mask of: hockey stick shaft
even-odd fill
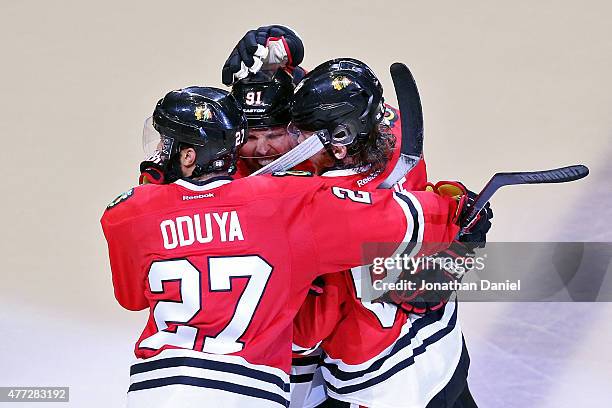
[[[484,208],[496,191],[500,188],[508,185],[531,184],[562,183],[581,179],[585,177],[589,174],[589,169],[583,165],[573,165],[556,169],[530,172],[520,172],[496,173],[485,186],[476,198],[472,209],[469,214],[462,223],[463,227],[459,235],[463,234],[468,226],[472,223],[480,211]]]

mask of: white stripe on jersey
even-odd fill
[[[296,354],[305,355],[309,355],[316,351],[319,347],[322,342],[323,341],[319,341],[317,344],[310,348],[308,348],[302,347],[294,343],[292,343],[292,352]]]
[[[462,336],[460,327],[457,321],[456,302],[451,302],[442,310],[423,316],[412,316],[402,328],[398,339],[377,356],[361,364],[349,365],[338,359],[325,358],[322,373],[327,384],[330,397],[343,401],[367,406],[388,407],[424,407],[448,382],[456,369],[462,350]]]
[[[184,407],[200,407],[203,401],[216,401],[224,407],[242,407],[246,406],[263,407],[274,407],[287,406],[289,402],[289,376],[282,370],[266,366],[251,364],[239,356],[215,355],[184,349],[168,349],[149,359],[138,360],[131,366],[130,387],[128,393],[128,408],[179,406]]]
[[[404,252],[409,244],[414,233],[414,229],[417,228],[416,240],[416,244],[412,250],[407,255],[411,257],[415,256],[420,250],[423,239],[424,229],[425,228],[423,210],[420,203],[413,194],[406,192],[396,193],[393,196],[395,200],[400,206],[404,212],[408,224],[405,236],[402,243],[401,243],[392,256],[393,257]],[[399,196],[400,194],[410,200],[416,211],[416,220],[413,221],[415,217],[408,204]]]
[[[322,350],[318,349],[311,356],[299,358],[293,358],[290,377],[291,381],[291,398],[290,408],[312,408],[318,406],[327,399],[323,377],[319,366]]]
[[[174,183],[190,190],[195,191],[204,191],[216,188],[231,182],[231,180],[218,180],[214,181],[201,185],[190,182],[182,179],[177,179]]]

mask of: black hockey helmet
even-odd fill
[[[278,126],[286,126],[289,122],[291,118],[290,109],[290,105],[293,94],[294,88],[291,76],[281,68],[273,72],[267,71],[260,71],[236,82],[233,86],[231,92],[242,106],[248,120],[249,128],[258,128]]]
[[[350,58],[340,58],[324,62],[306,75],[296,88],[292,104],[292,111],[291,126],[294,130],[317,131],[325,143],[336,145],[357,145],[368,140],[368,134],[382,121],[384,114],[383,90],[380,82],[371,69],[363,62]]]
[[[237,151],[246,139],[247,121],[236,99],[226,91],[211,87],[190,87],[169,92],[165,97],[158,102],[152,116],[152,125],[155,130],[152,137],[145,132],[143,139],[145,146],[155,144],[155,150],[150,158],[141,163],[141,171],[152,167],[161,169],[168,183],[181,176],[177,158],[180,149],[186,146],[193,147],[197,152],[196,165],[191,177],[197,177],[209,172],[226,171],[231,174],[236,170]]]

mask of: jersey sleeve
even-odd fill
[[[293,327],[294,339],[293,337],[294,351],[299,351],[303,354],[304,350],[311,351],[316,348],[319,344],[331,334],[342,317],[343,313],[343,306],[348,295],[347,287],[342,273],[327,274],[322,276],[323,281],[322,294],[316,294],[309,293],[294,319]]]
[[[318,256],[319,274],[349,269],[356,266],[370,264],[373,258],[379,256],[391,256],[394,251],[404,251],[408,244],[415,246],[426,240],[430,242],[450,244],[458,232],[457,217],[457,203],[454,199],[440,196],[431,192],[412,192],[396,193],[389,190],[363,191],[354,191],[332,185],[317,191],[312,201],[311,216],[312,229]],[[376,247],[381,247],[383,252],[376,252]],[[365,252],[364,248],[366,243],[371,243]],[[385,252],[392,248],[391,253]]]
[[[107,242],[115,296],[120,305],[129,310],[142,310],[148,307],[148,302],[144,295],[145,291],[145,280],[139,260],[138,244],[134,241],[134,226],[124,208],[112,208],[106,210],[101,220],[102,228]]]

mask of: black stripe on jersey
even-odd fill
[[[410,239],[410,242],[406,248],[403,253],[408,254],[412,253],[417,243],[420,229],[424,227],[419,223],[419,214],[417,209],[410,198],[400,193],[394,193],[396,197],[400,199],[406,203],[410,211],[412,217],[413,223],[413,228],[412,235]]]
[[[348,394],[362,390],[383,382],[398,372],[414,364],[416,356],[423,354],[428,346],[436,342],[452,331],[455,327],[457,315],[456,308],[449,322],[448,326],[440,330],[423,341],[423,344],[414,349],[412,356],[402,361],[383,373],[368,380],[358,384],[337,388],[326,381],[327,388],[338,394]],[[367,370],[363,370],[359,376],[363,375]],[[335,373],[334,372],[334,377],[340,378]],[[341,373],[348,374],[345,372],[339,372]]]
[[[206,369],[241,375],[247,377],[274,384],[284,391],[289,392],[290,388],[290,384],[285,382],[278,376],[258,370],[245,367],[241,365],[237,364],[202,359],[189,357],[173,357],[139,363],[132,365],[130,369],[130,375],[134,375],[159,369],[183,366]]]
[[[281,395],[251,387],[245,386],[223,381],[186,376],[172,376],[163,378],[148,380],[131,384],[128,391],[130,392],[172,385],[187,385],[222,390],[257,398],[264,399],[278,403],[286,407],[289,406],[289,401]]]
[[[314,376],[314,373],[310,373],[308,374],[294,375],[290,375],[290,381],[292,384],[301,383],[307,383],[312,381]]]
[[[430,313],[415,321],[406,334],[396,341],[390,352],[373,363],[366,369],[353,372],[342,371],[336,363],[323,362],[322,365],[329,370],[332,376],[342,381],[346,381],[362,377],[367,374],[372,373],[380,369],[387,360],[405,348],[409,346],[419,330],[442,319],[446,307],[431,313]],[[457,306],[455,303],[455,308],[447,326],[424,340],[422,345],[414,349],[413,357],[416,355],[421,354],[425,351],[426,346],[433,343],[452,331],[456,324]],[[414,362],[413,358],[411,363],[405,366],[406,367]],[[422,348],[419,353],[416,352]]]
[[[306,366],[318,364],[321,360],[320,356],[308,356],[310,357],[306,357],[294,358],[292,360],[292,366]]]

